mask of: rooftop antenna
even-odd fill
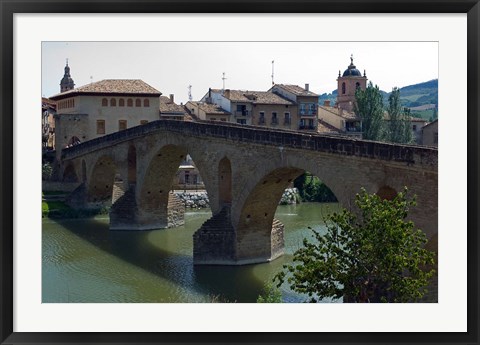
[[[189,92],[188,90],[188,97],[189,101],[192,101],[192,96],[191,91],[192,85],[189,85],[188,88]]]
[[[90,76],[90,84],[94,83],[93,82],[93,76]]]
[[[225,90],[225,81],[227,78],[225,76],[225,72],[222,73],[223,88],[222,90]]]
[[[66,58],[66,64],[68,67],[68,58]]]
[[[275,83],[274,82],[274,60],[272,60],[272,76],[271,74],[272,82],[272,87]]]

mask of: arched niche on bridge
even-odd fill
[[[396,197],[398,193],[396,190],[389,186],[384,186],[380,187],[376,194],[382,199],[385,200],[392,200]]]
[[[258,182],[248,196],[241,209],[237,230],[237,256],[240,260],[249,256],[248,252],[252,246],[256,247],[256,253],[268,257],[271,255],[271,242],[272,228],[275,212],[284,191],[297,177],[304,173],[303,169],[292,167],[285,167],[276,169],[265,176]]]
[[[220,160],[218,167],[218,172],[219,194],[219,204],[220,208],[226,206],[230,206],[232,202],[232,172],[230,160],[225,157]]]
[[[115,181],[116,171],[116,166],[112,158],[108,156],[101,156],[97,161],[94,166],[92,170],[91,177],[89,181],[88,190],[88,202],[95,202],[106,201],[112,197],[113,187]]]
[[[128,169],[128,181],[129,185],[131,185],[136,184],[137,174],[137,170],[136,172],[137,166],[137,155],[135,146],[131,145],[129,147],[127,159]]]
[[[145,211],[152,212],[166,212],[168,204],[168,196],[173,184],[175,176],[181,163],[185,158],[187,154],[186,148],[174,145],[165,145],[152,158],[148,166],[140,188],[139,201],[140,208]]]
[[[68,162],[64,170],[63,175],[63,181],[66,182],[78,182],[78,178],[74,163],[72,162]]]

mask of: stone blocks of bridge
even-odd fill
[[[149,230],[171,228],[180,226],[185,224],[184,216],[185,212],[185,207],[180,199],[170,192],[168,196],[168,204],[166,209],[159,209],[153,212],[144,210],[137,204],[135,197],[135,186],[130,186],[130,188],[126,191],[113,202],[110,212],[110,230]]]
[[[230,215],[230,207],[222,207],[220,212],[209,219],[197,230],[193,236],[193,243],[194,247],[193,256],[194,265],[241,265],[266,262],[272,261],[284,254],[284,225],[279,221],[275,219],[272,226],[271,231],[252,232],[243,237],[241,242],[238,242],[237,233],[232,225]]]

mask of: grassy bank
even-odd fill
[[[42,200],[42,217],[46,217],[56,219],[79,218],[85,218],[92,217],[98,215],[108,214],[109,210],[107,207],[95,209],[74,209],[70,207],[62,201],[54,200]]]

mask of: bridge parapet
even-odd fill
[[[229,140],[280,147],[284,147],[323,152],[335,154],[361,157],[387,161],[404,162],[408,164],[421,164],[425,166],[430,166],[436,170],[438,161],[438,152],[437,148],[378,142],[333,135],[328,135],[313,133],[301,133],[287,130],[267,129],[260,127],[243,125],[200,122],[188,122],[169,120],[158,120],[101,137],[62,150],[62,159],[72,159],[96,150],[108,147],[119,143],[148,135],[162,130],[190,136],[223,138]]]

